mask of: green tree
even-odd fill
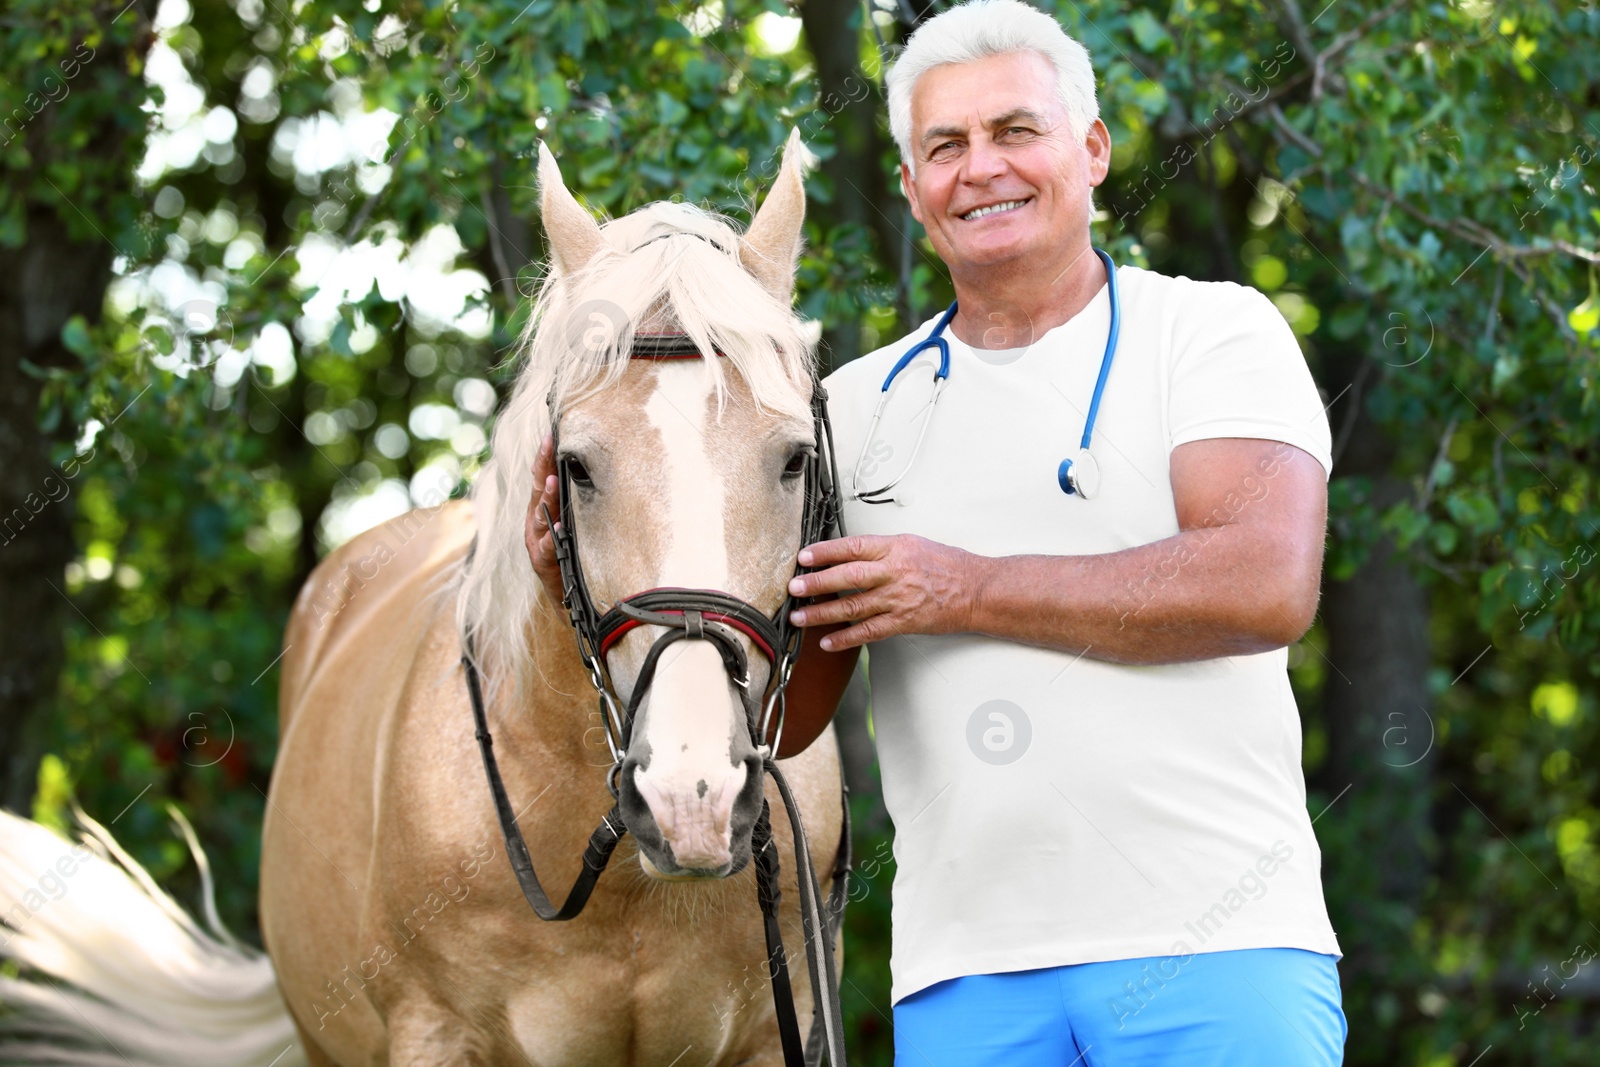
[[[68,320],[98,320],[118,241],[138,245],[138,203],[126,162],[141,150],[145,120],[142,93],[128,94],[128,81],[139,76],[148,39],[148,22],[136,5],[118,11],[111,3],[58,4],[18,0],[0,18],[0,164],[6,179],[0,186],[0,418],[0,754],[0,803],[24,807],[32,792],[39,743],[29,726],[52,705],[63,660],[60,632],[72,610],[59,588],[64,567],[72,557],[72,519],[79,468],[72,444],[91,407],[110,419],[109,396],[84,396],[77,411],[41,402],[51,377],[82,369],[71,349],[88,344],[81,324],[64,333]]]
[[[36,753],[49,752],[34,800],[39,816],[60,822],[67,790],[191,900],[197,879],[162,817],[162,799],[189,812],[220,871],[228,921],[251,929],[259,819],[275,741],[274,665],[287,606],[318,555],[350,530],[432,492],[458,493],[476,468],[522,300],[540,269],[530,153],[545,139],[588,204],[613,215],[674,195],[745,218],[788,128],[798,125],[819,157],[799,293],[836,365],[897,336],[949,297],[942,267],[900,200],[883,116],[882,69],[927,5],[884,0],[632,5],[588,0],[341,0],[51,4],[16,0],[0,18],[4,185],[0,187],[0,523],[22,506],[29,520],[0,550],[0,717],[11,806],[26,802]],[[1583,1063],[1584,1024],[1600,931],[1595,668],[1600,606],[1594,574],[1597,291],[1597,12],[1574,3],[1198,3],[1059,3],[1056,15],[1092,50],[1115,150],[1095,235],[1120,261],[1262,288],[1293,325],[1328,403],[1336,453],[1323,613],[1290,657],[1330,905],[1341,939],[1351,1064]],[[868,795],[856,797],[863,824],[845,989],[858,1061],[887,1062],[888,837]],[[69,496],[33,513],[27,499],[76,459]],[[858,728],[847,753],[858,789],[870,794],[870,757]]]

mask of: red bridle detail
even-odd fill
[[[706,620],[724,624],[749,637],[756,648],[771,662],[777,662],[777,653],[764,638],[744,621],[719,612],[703,612],[702,617]],[[644,624],[637,620],[626,619],[602,639],[598,653],[603,657],[620,638],[633,629]],[[624,599],[630,600],[645,593],[667,591],[678,591],[676,587],[656,587]],[[659,614],[681,616],[685,614],[684,609],[658,609]]]

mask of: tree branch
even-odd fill
[[[1237,112],[1201,125],[1190,124],[1188,129],[1180,132],[1180,140],[1201,137],[1208,141],[1224,128],[1259,109],[1275,106],[1276,101],[1310,79],[1312,83],[1311,97],[1314,102],[1321,98],[1322,87],[1330,63],[1362,39],[1377,24],[1406,7],[1406,0],[1399,0],[1370,15],[1355,27],[1335,37],[1326,49],[1319,51],[1313,46],[1301,20],[1296,0],[1278,0],[1288,26],[1280,25],[1298,54],[1304,53],[1310,60],[1309,67],[1281,83],[1258,100],[1249,100],[1249,95],[1224,80],[1223,84],[1230,93],[1243,96],[1248,103]],[[1282,113],[1273,120],[1280,123]],[[1294,138],[1304,137],[1296,132]]]
[[[1321,157],[1323,153],[1321,146],[1293,127],[1275,102],[1266,106],[1267,114],[1282,134],[1315,158]]]
[[[1536,243],[1521,245],[1513,244],[1477,223],[1467,219],[1443,220],[1413,205],[1386,189],[1380,187],[1358,171],[1353,170],[1348,173],[1360,185],[1376,196],[1428,225],[1490,249],[1499,257],[1510,259],[1534,257],[1562,253],[1592,264],[1600,263],[1600,252],[1575,245],[1567,241],[1551,238],[1536,239]]]
[[[1417,512],[1425,514],[1431,502],[1435,487],[1437,475],[1441,462],[1447,458],[1448,450],[1458,423],[1458,417],[1452,415],[1440,438],[1433,463],[1429,467],[1428,473],[1417,504]]]
[[[1335,37],[1328,47],[1319,56],[1320,61],[1325,63],[1333,59],[1359,41],[1374,26],[1408,6],[1407,0],[1396,0],[1392,4],[1370,15],[1355,27]]]
[[[1278,0],[1277,6],[1281,14],[1279,19],[1275,20],[1297,52],[1312,58],[1314,63],[1318,55],[1318,51],[1313,44],[1296,0]]]
[[[1224,128],[1259,109],[1272,103],[1308,80],[1312,75],[1311,70],[1304,70],[1285,81],[1258,100],[1250,101],[1247,94],[1240,94],[1246,96],[1247,104],[1237,112],[1219,120],[1215,118],[1204,125],[1189,124],[1187,129],[1179,131],[1178,140],[1185,140],[1201,137],[1208,141]],[[1230,92],[1236,91],[1230,87]]]

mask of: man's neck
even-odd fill
[[[1106,282],[1104,267],[1087,239],[1073,253],[1047,264],[1014,262],[998,266],[951,271],[960,311],[949,327],[958,339],[975,349],[1001,349],[1025,347],[1069,320],[1087,305]]]

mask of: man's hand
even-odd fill
[[[532,567],[551,601],[558,604],[562,601],[564,593],[550,522],[559,526],[559,485],[556,470],[553,435],[546,435],[537,454],[532,473],[534,491],[525,520],[525,542]]]
[[[791,615],[795,625],[811,626],[855,622],[850,627],[822,638],[821,648],[831,651],[845,650],[898,634],[961,632],[969,628],[986,558],[914,535],[884,536],[858,535],[817,543],[801,550],[799,560],[803,566],[827,568],[793,578],[789,588],[797,596],[813,597],[837,593],[840,598],[806,606]]]

